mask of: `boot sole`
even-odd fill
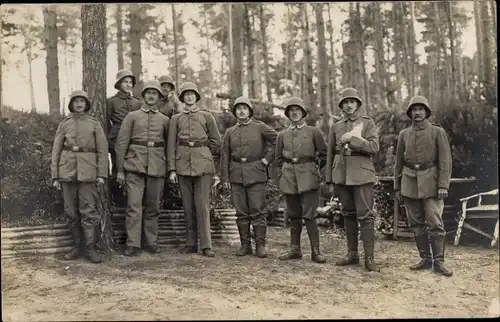
[[[453,276],[453,273],[449,274],[445,274],[445,273],[439,271],[433,270],[434,273],[438,275],[446,277],[450,277]]]
[[[335,263],[336,266],[350,266],[359,265],[360,262],[358,260],[357,262],[341,263]]]

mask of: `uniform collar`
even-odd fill
[[[132,93],[125,93],[121,91],[119,91],[114,95],[116,96],[123,99],[131,98],[133,96]]]
[[[423,130],[429,127],[430,125],[430,121],[429,123],[428,119],[426,119],[420,122],[412,122],[412,127],[416,130],[418,131]]]
[[[252,122],[252,118],[249,118],[249,120],[243,123],[238,122],[240,121],[237,122],[238,126],[245,126],[251,123]]]
[[[300,129],[306,125],[305,121],[302,120],[299,124],[294,124],[290,125],[290,128],[293,129]]]
[[[195,108],[188,109],[184,108],[186,109],[183,109],[183,112],[186,114],[198,112],[201,109],[197,106],[193,107]]]
[[[82,118],[88,115],[87,112],[83,112],[81,113],[72,113],[72,117],[75,118]]]
[[[147,113],[151,112],[156,113],[158,112],[158,108],[155,106],[150,107],[149,105],[144,104],[141,108],[141,110],[145,112],[146,113]]]
[[[353,122],[360,118],[363,114],[361,110],[361,105],[357,110],[352,116],[348,117],[344,117],[343,121],[347,123],[348,121]]]

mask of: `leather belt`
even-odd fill
[[[312,157],[301,157],[299,158],[290,158],[292,159],[287,158],[283,158],[285,163],[298,164],[312,162],[316,162],[316,158]]]
[[[431,161],[423,163],[418,163],[404,162],[404,166],[413,170],[425,170],[431,168],[435,166],[435,163]]]
[[[131,140],[130,144],[139,145],[150,147],[165,147],[165,142],[161,141],[156,142],[152,141],[151,141],[132,140]]]
[[[234,162],[241,163],[246,163],[253,162],[261,160],[261,158],[242,158],[231,156],[231,160]]]
[[[95,153],[98,151],[94,148],[86,148],[73,145],[65,145],[64,148],[64,150],[76,152],[84,152],[91,153]]]
[[[339,154],[337,155],[343,154],[345,156],[361,156],[370,158],[371,156],[367,154],[355,151],[350,150],[352,151],[351,152],[347,154],[344,152],[345,153],[341,153],[341,151],[335,151],[335,154]]]
[[[199,147],[208,146],[208,140],[202,141],[191,141],[183,139],[179,139],[179,145],[183,146],[194,147]]]

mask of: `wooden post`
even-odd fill
[[[399,221],[400,209],[399,200],[398,198],[394,198],[394,209],[393,214],[394,212],[393,225],[393,236],[394,240],[397,240],[398,238],[398,229]]]

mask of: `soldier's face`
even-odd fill
[[[358,101],[354,99],[350,98],[346,98],[342,103],[342,110],[348,117],[352,115],[357,111],[358,107]]]
[[[425,119],[427,113],[424,105],[420,104],[416,104],[414,105],[413,105],[410,112],[412,119],[413,120],[417,122],[421,121]]]
[[[291,106],[289,109],[289,116],[291,121],[294,122],[299,122],[303,117],[303,112],[300,106]]]
[[[133,88],[133,81],[131,77],[126,77],[121,81],[120,86],[120,90],[127,93],[131,92]]]
[[[161,86],[162,90],[162,94],[166,96],[168,96],[174,89],[174,87],[169,83],[162,83]]]
[[[250,111],[247,105],[245,104],[238,104],[235,109],[235,113],[238,120],[243,120],[241,121],[247,120],[250,116]]]
[[[76,97],[72,100],[72,104],[73,112],[76,113],[81,113],[85,110],[86,104],[86,100],[82,97]]]
[[[156,90],[151,88],[152,89],[147,89],[144,94],[144,99],[147,105],[154,105],[158,102],[160,93]]]
[[[183,96],[184,102],[184,103],[188,105],[192,105],[196,103],[196,95],[194,91],[189,90],[189,91],[184,92]]]

